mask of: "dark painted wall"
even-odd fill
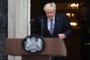
[[[0,60],[7,60],[7,55],[6,57],[4,49],[5,41],[5,40],[7,36],[7,0],[0,0]]]

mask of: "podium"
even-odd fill
[[[50,60],[50,57],[53,56],[66,56],[67,54],[66,47],[63,40],[61,40],[58,38],[44,38],[45,43],[45,47],[43,51],[35,54],[26,52],[22,47],[22,40],[24,39],[18,39],[14,38],[16,39],[12,38],[8,39],[10,38],[6,39],[5,44],[5,53],[9,55],[18,56],[22,56],[22,60]]]

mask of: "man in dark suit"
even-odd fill
[[[56,11],[56,7],[55,3],[48,3],[43,7],[45,8],[43,8],[46,14],[47,15],[41,16],[39,16],[36,21],[36,27],[35,28],[36,34],[38,34],[44,37],[57,37],[63,40],[64,39],[71,34],[72,30],[70,23],[65,15],[61,14],[57,14]],[[61,60],[64,58],[58,57],[52,57],[52,60]],[[52,21],[52,22],[51,23],[51,21]]]

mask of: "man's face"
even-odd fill
[[[52,19],[55,15],[56,11],[54,10],[50,10],[52,9],[46,11],[46,15],[48,19]]]

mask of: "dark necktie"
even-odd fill
[[[53,34],[54,26],[53,20],[50,20],[50,30],[51,36]]]

